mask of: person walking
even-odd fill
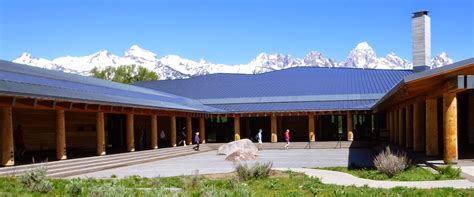
[[[160,140],[159,145],[162,145],[160,146],[165,147],[165,145],[164,145],[166,142],[166,135],[164,131],[165,130],[161,130],[160,134],[160,138],[159,142]]]
[[[259,129],[259,131],[256,137],[258,141],[258,150],[262,150],[263,149],[262,138],[262,129]]]
[[[288,128],[285,133],[285,137],[286,145],[284,147],[285,149],[289,149],[288,148],[290,144],[290,131]]]
[[[178,144],[178,146],[181,144],[186,147],[187,146],[186,143],[186,137],[187,137],[184,131],[182,132],[181,132],[180,136],[180,140]]]
[[[197,146],[193,147],[194,150],[199,151],[200,138],[199,137],[199,132],[197,132],[195,133],[194,142],[196,145]]]

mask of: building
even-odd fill
[[[158,148],[158,146],[175,146],[182,133],[186,134],[186,143],[191,143],[193,131],[199,131],[202,142],[223,142],[253,137],[259,128],[264,130],[264,141],[271,142],[282,141],[283,130],[292,129],[292,139],[296,141],[354,140],[359,141],[386,140],[416,151],[423,151],[429,156],[443,156],[445,162],[454,162],[462,155],[470,152],[474,139],[474,58],[469,59],[439,68],[429,70],[427,66],[430,59],[430,20],[426,11],[413,14],[413,48],[414,70],[388,70],[333,68],[301,67],[255,75],[216,74],[181,80],[144,82],[133,85],[127,85],[8,62],[0,60],[0,86],[1,166],[15,165],[15,145],[24,140],[29,154],[38,158],[61,159]],[[24,135],[18,135],[18,130],[22,130]]]

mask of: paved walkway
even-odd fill
[[[383,188],[406,187],[419,188],[423,189],[436,188],[445,188],[449,187],[456,188],[474,188],[474,183],[467,180],[454,180],[432,181],[381,181],[358,178],[349,174],[335,171],[313,169],[303,168],[277,168],[277,170],[284,170],[282,171],[290,170],[295,172],[299,172],[304,173],[309,176],[316,177],[320,179],[322,183],[327,184],[332,184],[344,186],[353,186],[362,187],[367,186],[373,188]]]
[[[207,152],[153,162],[101,171],[80,175],[74,177],[92,177],[99,178],[110,177],[115,174],[118,177],[124,177],[134,175],[138,175],[144,177],[162,177],[186,175],[193,175],[197,170],[199,174],[220,173],[232,172],[234,169],[233,163],[224,160],[225,156],[221,155],[217,155],[216,150]],[[274,167],[281,168],[323,167],[338,166],[347,166],[351,163],[360,166],[367,166],[371,165],[373,154],[371,149],[361,148],[355,149],[301,149],[279,150],[264,150],[259,152],[258,160],[251,162],[263,162],[272,161]]]

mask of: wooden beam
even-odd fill
[[[347,140],[349,141],[353,141],[354,138],[353,133],[353,117],[351,113],[349,112],[347,112]]]
[[[406,142],[405,147],[408,148],[413,148],[413,105],[408,105],[406,108],[405,124],[407,125],[405,127],[406,131]]]
[[[67,159],[66,141],[65,126],[65,115],[64,110],[57,110],[56,113],[56,159],[58,160],[62,160]]]
[[[458,157],[458,138],[457,140],[458,132],[458,128],[457,124],[458,120],[457,109],[457,97],[455,92],[452,92],[444,94],[443,99],[443,119],[444,117],[443,124],[444,122],[443,134],[444,150],[443,159],[446,164],[453,163],[457,163]]]
[[[176,139],[177,129],[176,120],[176,116],[171,116],[170,119],[171,132],[170,137],[170,145],[174,147],[178,146],[177,145]]]
[[[105,134],[105,128],[104,113],[102,112],[97,112],[96,115],[96,136],[97,140],[96,147],[96,154],[100,156],[105,155],[106,153]]]
[[[429,99],[427,100],[426,101],[426,121],[425,126],[426,124],[426,138],[425,136],[426,142],[426,155],[429,156],[436,156],[439,154],[438,143],[438,117],[437,104],[437,100],[435,99]]]
[[[134,115],[131,113],[127,113],[126,116],[126,132],[127,150],[128,152],[132,152],[135,151],[134,130]]]
[[[425,146],[426,148],[425,141],[425,134],[426,130],[425,125],[425,113],[426,115],[425,108],[425,103],[423,102],[418,102],[413,105],[413,136],[414,148],[413,146],[414,151],[419,151],[417,152],[425,151]]]
[[[151,115],[150,119],[151,123],[151,141],[150,148],[155,149],[159,148],[158,147],[158,133],[157,116],[155,115]]]
[[[193,133],[191,132],[193,131],[192,124],[192,118],[191,116],[187,116],[186,119],[186,143],[190,145],[192,144],[192,137]]]
[[[315,117],[314,113],[309,113],[308,118],[308,123],[309,133],[308,131],[309,137],[308,135],[309,139],[310,142],[314,142],[315,140]]]
[[[205,125],[205,121],[204,117],[200,117],[199,120],[199,136],[202,144],[203,142],[203,144],[206,143]]]
[[[236,116],[235,118],[234,116],[234,139],[235,141],[240,140],[240,116]]]
[[[0,157],[1,161],[0,165],[3,166],[11,166],[15,164],[14,153],[14,147],[13,130],[12,109],[11,107],[3,107],[1,108],[0,109],[0,120],[1,118],[0,127],[1,131],[0,135],[2,135],[1,138],[1,142],[2,142],[0,146],[1,150],[1,154]]]
[[[278,142],[277,125],[277,117],[275,116],[271,116],[271,142]]]

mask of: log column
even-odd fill
[[[151,115],[150,119],[151,123],[151,139],[150,148],[153,149],[157,149],[158,147],[158,136],[157,119],[157,115]]]
[[[406,142],[405,147],[408,148],[413,148],[413,105],[408,105],[406,108],[406,115],[405,119],[406,127],[405,125],[406,133]]]
[[[413,106],[413,147],[414,151],[425,151],[425,106],[424,102],[422,103],[415,103]]]
[[[426,128],[426,138],[425,136],[426,142],[426,155],[429,156],[436,156],[439,154],[438,145],[438,123],[437,100],[435,99],[430,99],[426,100],[426,124],[425,122]]]
[[[129,113],[130,114],[126,114],[126,126],[127,150],[128,152],[132,152],[136,150],[135,149],[134,144],[135,144],[134,139],[134,115]]]
[[[0,116],[1,122],[0,124],[1,128],[1,147],[1,166],[10,166],[14,165],[14,148],[13,133],[12,112],[12,108],[8,107],[6,108],[0,108],[0,112],[1,112]]]
[[[96,117],[96,135],[97,139],[96,148],[96,154],[100,156],[104,155],[106,154],[105,135],[104,112],[97,112]]]
[[[277,127],[277,118],[274,114],[272,117],[271,115],[271,142],[278,142]]]
[[[177,130],[176,125],[176,116],[171,116],[170,121],[171,130],[170,137],[170,145],[174,147],[176,147],[177,146],[176,137]]]
[[[240,116],[236,115],[234,118],[234,139],[235,141],[240,140]]]
[[[308,117],[308,122],[309,134],[308,138],[309,136],[309,141],[314,142],[315,140],[315,117],[314,113],[310,113]]]
[[[190,117],[186,117],[186,143],[190,145],[192,144],[192,118]]]
[[[57,110],[56,113],[56,159],[58,160],[62,160],[67,159],[66,143],[65,128],[65,115],[64,110]]]
[[[458,133],[457,122],[457,100],[456,93],[450,93],[443,94],[443,115],[444,121],[443,119],[444,126],[443,131],[444,153],[444,158],[443,156],[444,163],[457,163],[458,157],[458,142],[457,137]]]
[[[347,114],[347,140],[349,141],[353,141],[353,117],[351,113],[349,111]]]
[[[202,144],[203,142],[203,144],[206,143],[205,136],[206,138],[205,131],[205,120],[202,116],[199,120],[199,136]]]
[[[398,129],[399,145],[403,147],[405,146],[406,142],[406,132],[405,125],[406,127],[405,120],[405,110],[404,108],[400,108],[398,114],[398,125],[399,123]]]

